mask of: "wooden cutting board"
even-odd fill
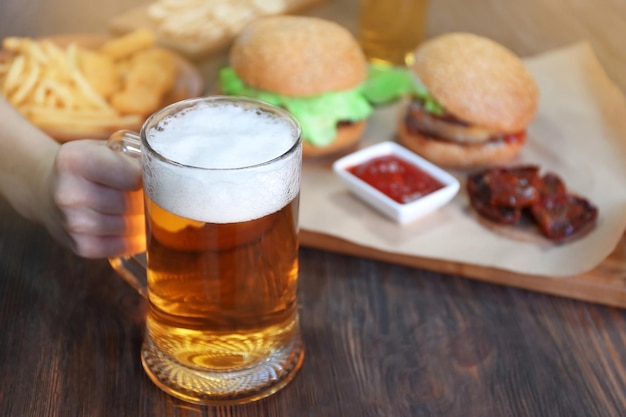
[[[157,33],[157,40],[160,45],[171,49],[183,54],[190,59],[197,60],[227,49],[233,41],[235,35],[227,35],[216,40],[207,40],[200,38],[190,41],[189,40],[183,41],[158,35],[157,30],[157,25],[150,17],[148,13],[149,4],[131,9],[124,13],[113,18],[108,25],[111,32],[115,35],[122,35],[141,27],[150,29]],[[307,9],[323,3],[328,0],[287,0],[287,5],[284,14],[294,14],[302,12]]]
[[[621,239],[612,253],[599,265],[587,273],[566,277],[557,277],[526,275],[487,267],[404,255],[395,253],[384,252],[343,240],[335,237],[306,230],[301,230],[300,234],[301,246],[322,249],[354,256],[358,256],[376,260],[425,269],[448,274],[459,275],[472,279],[554,295],[623,308],[626,308],[626,233]]]

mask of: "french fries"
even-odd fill
[[[130,33],[123,37],[109,41],[100,48],[100,52],[115,60],[126,58],[140,51],[144,50],[153,46],[155,41],[153,33],[150,30],[142,28]]]
[[[60,46],[48,40],[14,37],[5,38],[2,44],[5,55],[0,58],[0,92],[19,112],[36,125],[46,130],[73,133],[98,133],[113,129],[138,127],[145,118],[161,106],[164,97],[174,86],[178,71],[173,56],[168,52],[154,46],[154,36],[147,31],[139,30],[122,37],[108,41],[96,49],[89,49],[76,43]]]

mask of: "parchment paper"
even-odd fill
[[[302,229],[329,235],[382,251],[498,268],[531,275],[566,276],[579,274],[592,269],[608,256],[622,236],[626,226],[626,103],[622,92],[608,77],[588,44],[581,43],[526,59],[527,64],[538,82],[541,94],[538,114],[528,130],[528,142],[518,157],[510,164],[527,163],[539,164],[542,172],[551,171],[561,176],[570,191],[587,197],[600,209],[596,227],[582,238],[566,244],[557,245],[544,241],[522,241],[499,234],[481,224],[469,209],[465,185],[466,171],[448,170],[462,182],[461,190],[452,202],[437,211],[410,224],[398,225],[348,192],[332,172],[330,163],[304,162],[300,223]],[[403,103],[378,108],[369,124],[360,146],[364,147],[385,140],[395,140],[395,126]]]

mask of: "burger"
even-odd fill
[[[229,53],[229,66],[221,70],[219,76],[219,89],[222,94],[253,97],[287,109],[301,124],[303,135],[303,157],[315,157],[338,153],[356,146],[366,126],[366,121],[373,111],[372,106],[363,94],[362,86],[367,77],[368,68],[366,59],[356,40],[348,30],[336,23],[315,17],[285,16],[271,16],[257,19],[245,27],[234,41]]]
[[[398,137],[400,143],[434,163],[451,167],[468,167],[497,164],[512,158],[517,154],[526,142],[526,128],[534,118],[538,105],[539,94],[536,83],[526,66],[514,53],[491,39],[467,33],[450,33],[425,41],[415,50],[414,61],[409,68],[416,77],[416,85],[407,108],[399,120]]]

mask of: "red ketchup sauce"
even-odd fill
[[[354,175],[394,200],[400,203],[409,203],[444,187],[444,184],[416,166],[397,156],[390,154],[370,159],[363,163],[347,168],[347,171]]]

